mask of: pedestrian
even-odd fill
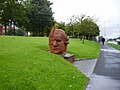
[[[104,46],[105,39],[106,38],[102,37],[102,43]]]

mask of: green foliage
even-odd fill
[[[77,35],[80,39],[80,36],[83,40],[83,43],[85,38],[90,39],[91,39],[92,36],[96,36],[99,35],[100,30],[99,29],[98,24],[97,26],[96,22],[92,17],[84,15],[79,16],[75,16],[73,15],[69,20],[69,22],[66,26],[66,30],[64,30],[68,33],[67,34],[71,36],[72,34],[72,37],[77,37]]]
[[[0,89],[3,90],[79,90],[85,90],[88,80],[85,76],[70,63],[62,58],[61,56],[49,53],[48,44],[48,38],[42,37],[41,38],[35,37],[7,37],[1,36],[0,39]]]
[[[89,17],[88,17],[82,21],[80,25],[80,32],[81,30],[80,34],[82,34],[82,35],[87,37],[87,39],[91,39],[92,36],[96,36],[99,35],[99,28],[95,22],[93,21],[94,20]]]
[[[77,26],[77,21],[76,23],[77,18],[75,16],[74,14],[69,20],[69,23],[67,25],[68,28],[70,33],[74,39],[76,37],[77,29],[76,24]],[[68,32],[68,31],[67,30],[67,32]]]
[[[120,45],[112,44],[113,43],[108,43],[109,45],[117,49],[118,50],[120,50]]]
[[[29,22],[31,30],[32,31],[36,33],[38,33],[39,37],[41,33],[43,36],[44,31],[43,31],[46,26],[47,26],[51,27],[54,23],[54,20],[52,16],[53,14],[52,10],[50,6],[53,4],[46,0],[32,0],[31,3],[32,7],[30,13],[28,13]]]
[[[7,35],[14,35],[14,30],[13,29],[9,29],[7,32]]]
[[[54,18],[52,17],[53,13],[51,7],[49,7],[53,4],[49,2],[51,1],[45,0],[2,0],[0,3],[0,19],[1,19],[0,23],[1,23],[6,27],[12,25],[16,26],[20,28],[24,28],[25,31],[32,31],[33,33],[34,35],[34,33],[38,35],[42,34],[43,35],[45,33],[49,33],[50,30],[48,28],[48,27],[51,27],[54,23]],[[43,31],[45,27],[46,28],[48,29],[45,30],[49,30],[47,31]],[[5,31],[7,31],[6,28]],[[15,33],[14,34],[15,36]]]
[[[59,22],[61,23],[56,22],[54,26],[55,28],[59,28],[60,29],[65,30],[65,26],[66,28],[65,23],[66,22]]]
[[[5,0],[0,3],[2,7],[0,7],[0,13],[1,23],[6,27],[12,25],[14,25],[14,28],[16,26],[23,27],[21,26],[25,25],[27,19],[26,14],[26,10],[27,12],[25,4],[26,0]],[[15,31],[14,34],[15,36]],[[5,30],[6,32],[6,29]]]
[[[14,29],[8,29],[7,33],[5,34],[9,35],[13,35],[12,36],[15,34],[17,36],[25,36],[26,34],[26,32],[22,29],[16,29],[14,32]]]
[[[25,36],[26,34],[24,30],[22,29],[16,29],[15,34],[17,36]]]
[[[94,36],[100,35],[99,34],[99,28],[95,22],[94,23],[93,19],[89,18],[85,19],[84,19],[81,24],[82,24],[84,28],[83,27],[83,31],[87,37],[88,34],[89,37]],[[84,30],[85,30],[85,31],[84,32]]]

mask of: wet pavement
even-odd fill
[[[87,90],[120,90],[120,51],[117,50],[113,48],[106,44],[104,45],[103,45],[101,49],[101,53],[96,65],[92,75],[91,74],[90,80],[86,89]]]

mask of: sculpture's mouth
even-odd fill
[[[61,52],[57,50],[52,50],[52,53],[59,54]]]
[[[52,50],[60,50],[60,47],[53,47]]]
[[[58,47],[56,48],[52,48],[55,50],[61,49]]]
[[[61,51],[57,49],[53,49],[52,52],[55,53],[53,52],[59,53]]]

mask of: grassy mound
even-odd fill
[[[86,39],[85,44],[83,44],[81,43],[83,42],[78,39],[70,39],[70,44],[68,46],[68,52],[71,53],[76,54],[74,55],[78,58],[98,58],[100,53],[100,44],[96,42],[92,41],[87,41]]]
[[[42,37],[9,37],[1,36],[0,39],[0,90],[84,90],[86,86],[86,84],[88,80],[85,76],[70,63],[62,58],[62,57],[48,52],[48,38]],[[69,49],[71,49],[74,42],[71,42],[71,45],[69,45]],[[74,47],[76,47],[77,48],[79,44],[78,45],[76,41]],[[75,51],[70,50],[67,51],[74,53]],[[82,48],[81,45],[80,48]]]

